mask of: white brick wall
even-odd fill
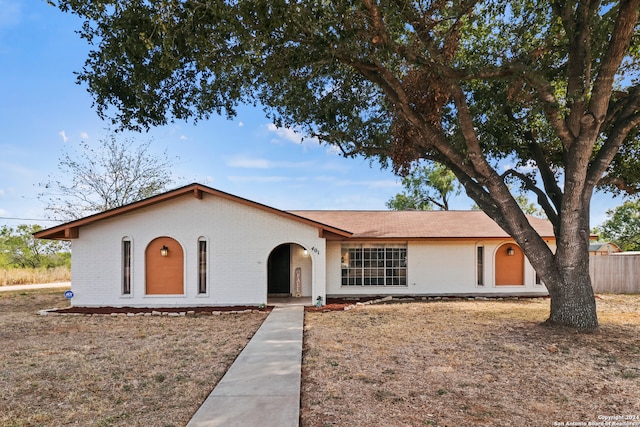
[[[535,272],[527,260],[525,262],[525,286],[495,286],[495,265],[493,261],[498,247],[508,241],[453,242],[415,241],[408,242],[407,251],[407,262],[408,286],[341,286],[341,242],[327,242],[327,294],[335,296],[340,295],[437,295],[476,294],[480,295],[501,294],[537,294],[546,295],[548,290],[542,285],[535,285]],[[476,269],[476,246],[484,246],[484,256],[485,286],[477,286]]]
[[[78,239],[73,240],[72,286],[75,296],[72,301],[76,306],[180,306],[258,304],[265,303],[267,298],[267,262],[270,252],[281,243],[294,243],[309,250],[309,258],[299,263],[303,268],[303,287],[305,295],[324,290],[325,265],[324,256],[313,252],[311,248],[325,248],[324,239],[318,237],[318,228],[256,208],[204,193],[202,201],[188,195],[82,227]],[[145,295],[145,249],[149,242],[160,236],[170,236],[183,246],[185,261],[185,294],[175,296]],[[197,295],[198,237],[206,237],[208,241],[208,294]],[[122,265],[121,243],[124,236],[132,240],[132,295],[121,295]],[[312,287],[312,280],[323,281]]]
[[[302,296],[311,296],[314,302],[319,295],[326,301],[326,295],[406,294],[417,295],[458,294],[547,294],[546,287],[535,284],[535,272],[526,261],[524,286],[496,287],[494,258],[496,249],[507,241],[455,242],[412,241],[408,243],[408,285],[404,287],[341,286],[341,241],[328,242],[318,236],[318,228],[251,206],[205,193],[202,200],[187,195],[81,227],[79,238],[72,241],[72,287],[75,294],[72,303],[78,306],[136,306],[140,307],[236,305],[265,303],[267,299],[267,261],[272,250],[281,244],[291,244],[291,280],[293,293],[295,268],[300,267],[302,272]],[[151,240],[162,236],[172,237],[182,245],[185,259],[184,277],[185,295],[145,295],[145,249]],[[132,295],[122,295],[122,240],[126,237],[132,241]],[[197,293],[198,267],[198,240],[206,237],[208,253],[208,293],[201,295]],[[476,248],[479,244],[485,247],[485,287],[476,286]]]

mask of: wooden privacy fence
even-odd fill
[[[618,253],[620,254],[600,255],[590,254],[590,273],[594,292],[599,293],[640,293],[640,253]]]

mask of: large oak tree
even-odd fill
[[[417,159],[435,160],[452,170],[468,195],[520,245],[552,295],[549,322],[589,330],[597,328],[596,306],[588,272],[589,209],[592,193],[598,185],[629,191],[637,189],[637,133],[640,120],[638,74],[638,0],[608,1],[476,0],[431,1],[381,0],[221,1],[209,0],[55,0],[60,8],[87,18],[80,35],[94,46],[78,79],[93,93],[98,112],[124,127],[137,128],[164,124],[173,119],[204,119],[215,113],[233,115],[239,103],[260,103],[276,124],[295,127],[341,148],[346,155],[363,155],[381,159],[402,173]],[[533,229],[508,188],[514,181],[535,195],[555,229],[557,247],[554,252]]]

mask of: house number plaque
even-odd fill
[[[295,269],[295,294],[297,298],[301,297],[302,285],[301,270],[300,266]]]

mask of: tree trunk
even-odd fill
[[[549,317],[546,324],[572,327],[587,332],[596,330],[598,326],[596,304],[589,272],[589,257],[588,246],[581,244],[567,247],[560,242],[555,254],[533,241],[524,240],[521,245],[527,257],[540,276],[548,291],[551,300]]]
[[[589,203],[585,202],[571,210],[572,215],[568,214],[563,215],[562,229],[554,259],[556,274],[547,288],[551,299],[551,312],[546,323],[557,325],[574,327],[584,331],[595,331],[598,327],[598,316],[596,312],[596,302],[589,274]]]
[[[588,244],[590,236],[589,225],[589,198],[585,196],[565,197],[560,223],[556,230],[556,249],[555,254],[531,225],[517,205],[508,188],[497,174],[493,174],[486,181],[495,210],[482,198],[485,194],[473,191],[473,181],[461,179],[468,195],[482,207],[518,244],[545,284],[551,298],[550,315],[546,323],[555,325],[571,327],[587,332],[596,330],[598,326],[595,300],[589,272],[589,257]],[[583,182],[577,178],[576,182]]]
[[[598,326],[598,320],[596,310],[596,305],[590,279],[587,273],[586,277],[577,277],[569,281],[563,283],[558,287],[549,291],[551,298],[550,311],[550,315],[546,323],[555,325],[568,326],[576,328],[585,331],[595,331]]]

